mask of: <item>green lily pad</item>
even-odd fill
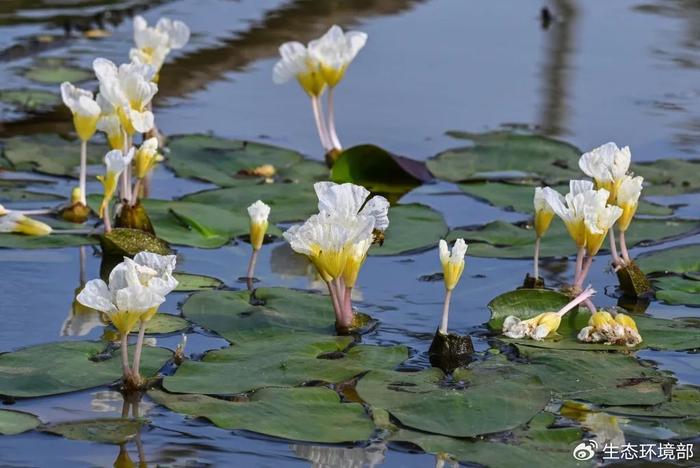
[[[428,167],[437,178],[455,182],[487,180],[502,180],[506,179],[531,181],[538,180],[551,184],[567,181],[572,178],[582,177],[577,163],[582,152],[577,148],[561,141],[537,135],[516,134],[511,132],[498,131],[480,134],[463,132],[459,133],[451,132],[452,137],[470,140],[473,144],[467,147],[457,148],[446,151],[428,161]]]
[[[58,435],[68,439],[111,444],[122,444],[137,436],[142,427],[146,422],[142,419],[100,418],[98,419],[72,421],[52,424],[42,427],[42,431]]]
[[[549,428],[554,422],[554,415],[550,413],[540,413],[526,426],[521,426],[510,433],[504,442],[502,437],[492,440],[478,440],[460,439],[404,429],[399,429],[390,435],[388,441],[410,443],[416,445],[425,451],[439,455],[448,454],[461,462],[481,465],[493,468],[510,468],[514,466],[543,466],[574,467],[593,466],[592,462],[576,461],[571,455],[573,446],[582,440],[584,434],[580,428],[570,427]]]
[[[329,296],[321,295],[281,288],[258,288],[255,294],[256,299],[265,305],[251,305],[249,291],[204,291],[196,293],[189,297],[182,307],[183,314],[188,319],[234,343],[252,342],[260,343],[275,336],[309,333],[316,333],[328,336],[334,334],[335,319]]]
[[[225,349],[209,352],[202,361],[185,361],[173,376],[166,377],[162,385],[167,391],[179,393],[235,394],[266,387],[296,386],[313,382],[337,383],[346,381],[371,369],[392,369],[408,358],[408,349],[403,346],[381,346],[359,345],[346,349],[352,341],[351,337],[338,337],[310,334],[296,333],[262,340],[245,342]]]
[[[500,334],[505,317],[512,315],[524,320],[545,312],[555,312],[569,301],[568,296],[555,291],[539,289],[521,289],[502,294],[491,301],[488,306],[491,312],[490,328]],[[700,324],[690,319],[677,319],[673,320],[650,317],[645,315],[635,315],[634,319],[644,341],[635,349],[645,348],[680,351],[700,349]],[[585,350],[589,351],[600,350],[613,351],[630,349],[623,346],[613,346],[604,344],[579,342],[576,337],[579,331],[588,324],[590,313],[587,309],[580,307],[569,312],[563,317],[556,336],[542,341],[527,339],[516,340],[500,337],[504,341],[522,346],[563,350]]]
[[[372,247],[369,252],[370,255],[383,256],[405,254],[435,247],[441,239],[447,235],[448,228],[441,214],[426,206],[418,204],[406,204],[391,207],[389,213],[390,225],[385,234],[383,245]]]
[[[575,399],[603,405],[653,405],[662,403],[667,400],[665,389],[673,383],[674,379],[650,367],[646,367],[633,357],[617,353],[545,349],[527,346],[517,345],[519,354],[528,360],[528,365],[524,366],[524,371],[539,377],[558,399]]]
[[[488,362],[473,363],[469,369],[460,369],[454,376],[455,383],[446,382],[444,373],[436,368],[416,372],[372,371],[360,379],[356,387],[359,397],[372,406],[386,410],[404,426],[432,433],[458,437],[472,437],[514,429],[528,421],[543,409],[550,399],[549,392],[538,378],[519,371],[516,366],[506,363],[495,365]]]
[[[630,416],[656,418],[673,418],[700,417],[700,389],[690,386],[677,386],[672,389],[671,400],[663,402],[657,405],[645,406],[615,406],[605,407],[605,412],[615,414],[626,416]]]
[[[668,276],[654,279],[654,285],[656,289],[656,298],[668,304],[677,305],[700,306],[700,281],[696,280],[692,280],[674,276]]]
[[[424,163],[392,154],[378,146],[366,144],[352,147],[342,151],[334,163],[331,172],[331,180],[337,183],[352,183],[364,186],[372,192],[390,194],[403,194],[427,181],[432,180],[432,176],[426,168]]]
[[[17,411],[0,409],[0,435],[16,435],[33,429],[40,425],[41,421],[35,416],[29,413]]]
[[[178,272],[173,275],[178,280],[178,285],[175,291],[180,292],[190,292],[214,289],[220,288],[224,283],[220,280],[216,278],[204,275],[200,275]]]
[[[676,440],[691,439],[695,438],[700,431],[700,418],[653,419],[627,418],[620,425],[624,432],[629,437],[664,441],[667,440]]]
[[[533,200],[535,187],[531,185],[518,184],[514,184],[492,181],[485,182],[477,182],[465,184],[459,184],[459,188],[468,195],[485,201],[491,205],[527,214],[534,214]],[[641,215],[658,216],[669,216],[673,214],[673,209],[668,207],[641,200],[638,208],[637,213]],[[562,193],[568,192],[568,185],[560,185],[552,187]]]
[[[151,391],[147,394],[157,403],[165,406],[171,410],[191,416],[206,418],[220,428],[231,430],[244,430],[285,439],[323,443],[336,443],[368,440],[375,428],[361,405],[356,403],[341,403],[338,394],[326,388],[316,387],[308,388],[274,388],[264,389],[254,392],[247,401],[228,401],[203,395],[178,395],[157,391]]]
[[[48,236],[41,236],[41,237],[10,233],[0,233],[0,248],[27,249],[38,249],[59,248],[81,246],[85,245],[96,244],[97,240],[93,237],[76,235],[52,234]]]
[[[227,244],[235,237],[248,233],[250,221],[247,213],[243,207],[237,213],[215,206],[204,204],[177,201],[155,200],[149,199],[143,201],[158,236],[170,243],[178,245],[184,245],[201,248],[217,248]],[[276,234],[280,231],[274,226],[270,226],[267,233]]]
[[[30,80],[44,84],[59,84],[65,81],[76,83],[88,80],[94,76],[90,71],[75,67],[64,65],[51,66],[39,65],[28,69],[23,73],[24,77]]]
[[[659,272],[664,273],[675,273],[679,274],[700,272],[700,244],[691,244],[682,246],[674,247],[643,254],[635,260],[640,269],[647,274]]]
[[[106,385],[120,378],[122,374],[121,363],[118,350],[102,359],[98,355],[104,351],[104,343],[71,341],[39,345],[0,355],[0,395],[16,397],[35,397],[61,394]],[[163,348],[145,348],[142,357],[141,371],[144,376],[154,376],[173,353]]]
[[[661,159],[657,161],[633,164],[630,169],[637,175],[643,176],[645,180],[645,184],[651,184],[644,188],[644,195],[659,195],[663,196],[674,195],[678,195],[686,193],[692,193],[700,191],[700,182],[696,176],[700,167],[700,160]]]
[[[4,140],[4,157],[11,162],[15,170],[22,171],[34,171],[50,175],[72,177],[77,178],[80,159],[80,144],[78,140],[68,140],[54,134],[38,134],[30,136],[16,136]],[[108,148],[103,144],[90,143],[88,147],[88,164],[101,164]]]
[[[13,202],[25,202],[48,201],[64,200],[64,197],[56,194],[41,192],[31,190],[15,189],[3,187],[0,187],[0,202],[4,203]]]
[[[479,257],[508,258],[532,258],[534,254],[535,235],[532,227],[521,223],[511,224],[501,221],[495,221],[479,227],[453,230],[448,236],[448,241],[463,237],[469,244],[469,255]],[[692,234],[700,230],[700,223],[696,221],[665,219],[636,219],[632,224],[626,235],[627,246],[650,245]],[[564,256],[569,256],[575,253],[576,248],[563,223],[555,220],[541,242],[540,258]]]
[[[246,207],[258,200],[262,200],[271,207],[270,219],[271,224],[288,221],[300,221],[317,212],[317,199],[311,183],[288,183],[278,182],[276,183],[247,185],[204,191],[185,196],[180,201],[209,205],[232,211],[238,214],[244,214]]]
[[[13,89],[0,91],[0,103],[10,106],[16,110],[28,112],[38,112],[50,109],[60,104],[61,100],[60,95],[56,93],[37,89],[26,89]]]
[[[184,330],[189,327],[190,324],[185,320],[175,315],[166,313],[157,313],[146,323],[146,334],[170,334]],[[138,323],[131,332],[137,333],[140,326]]]
[[[251,170],[265,164],[270,164],[275,167],[278,175],[282,176],[295,165],[303,162],[303,156],[295,151],[279,147],[258,143],[239,140],[229,140],[207,135],[184,135],[169,138],[168,143],[170,150],[166,163],[180,177],[192,178],[212,183],[221,187],[229,187],[248,184],[260,178],[249,176],[240,176],[239,171]],[[313,171],[318,175],[320,164],[316,163]],[[293,175],[304,177],[303,171],[296,171]]]

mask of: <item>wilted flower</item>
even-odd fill
[[[632,177],[627,175],[622,178],[618,192],[616,204],[622,209],[622,214],[619,220],[618,226],[621,232],[626,232],[636,212],[643,185],[643,176]]]
[[[149,105],[158,88],[156,84],[152,82],[155,73],[155,69],[151,65],[135,62],[123,64],[118,67],[112,62],[103,58],[97,58],[92,64],[100,84],[100,95],[115,108],[123,128],[131,135],[137,132],[144,133],[152,129],[154,124],[154,118],[152,113],[149,109]]]
[[[557,312],[545,312],[526,320],[522,320],[515,316],[509,316],[504,320],[502,328],[502,333],[509,338],[520,339],[528,337],[537,341],[541,341],[548,336],[556,332],[561,324],[561,318],[569,311],[595,294],[595,290],[589,287]]]
[[[635,322],[630,316],[620,313],[616,314],[614,317],[608,312],[600,311],[592,314],[589,320],[588,325],[581,330],[578,335],[578,341],[602,343],[610,345],[624,345],[630,347],[635,346],[643,341]]]
[[[156,78],[169,52],[174,49],[179,49],[185,46],[189,40],[190,36],[190,31],[187,25],[181,21],[164,18],[159,19],[155,27],[150,27],[145,19],[141,15],[136,15],[133,22],[135,48],[132,48],[129,54],[131,59],[140,61],[142,63],[151,65],[154,69],[156,74]]]
[[[308,46],[309,54],[320,63],[320,72],[328,86],[335,87],[341,80],[347,68],[359,52],[364,46],[367,40],[367,33],[355,31],[344,32],[338,25],[333,25],[321,38],[311,41]]]
[[[97,102],[93,99],[93,93],[75,86],[68,82],[63,82],[60,87],[63,102],[72,111],[74,125],[79,138],[83,141],[89,140],[94,134],[96,130],[96,126],[101,112],[100,107]]]
[[[598,189],[606,189],[609,193],[608,203],[614,204],[616,200],[618,189],[623,177],[629,169],[631,158],[631,153],[628,146],[621,149],[613,142],[609,142],[589,152],[583,154],[579,161],[579,166],[583,172],[594,180]]]
[[[146,139],[137,150],[134,157],[135,167],[135,174],[138,179],[142,179],[146,177],[150,171],[154,168],[157,163],[163,160],[163,156],[158,153],[158,140],[155,136],[151,138]]]
[[[250,220],[250,240],[253,250],[259,250],[262,246],[268,226],[268,218],[271,210],[269,206],[260,200],[258,200],[247,208]]]
[[[104,188],[103,201],[100,210],[100,217],[104,216],[105,210],[115,193],[118,179],[122,172],[126,169],[133,159],[134,150],[132,147],[124,158],[122,151],[118,150],[112,150],[106,154],[104,160],[106,167],[106,173],[97,177],[102,183]]]
[[[0,233],[16,233],[33,236],[44,236],[52,233],[52,228],[44,223],[33,219],[17,211],[5,210],[0,204]]]

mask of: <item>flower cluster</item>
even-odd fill
[[[577,259],[573,286],[575,291],[579,291],[584,283],[594,256],[598,253],[607,237],[609,238],[614,267],[621,267],[631,263],[625,242],[625,234],[637,209],[643,182],[643,177],[634,177],[628,173],[631,157],[629,148],[619,148],[613,143],[608,143],[582,155],[579,161],[580,168],[588,175],[593,178],[593,182],[582,180],[571,180],[568,194],[564,195],[549,187],[537,188],[534,195],[536,243],[534,264],[536,277],[538,271],[539,241],[549,227],[553,213],[561,218],[577,247]],[[622,257],[618,256],[613,228],[617,224],[620,231],[620,242]]]
[[[318,182],[314,186],[319,201],[318,205],[319,213],[310,217],[304,224],[291,227],[283,234],[293,250],[308,257],[326,283],[332,298],[338,327],[342,329],[350,326],[354,317],[351,302],[351,293],[356,283],[360,269],[375,238],[375,231],[384,232],[389,226],[388,212],[389,204],[385,197],[375,196],[367,200],[370,194],[364,187],[352,184],[337,184],[330,182]]]
[[[175,256],[163,256],[153,253],[141,252],[132,259],[125,257],[123,262],[117,265],[111,272],[107,283],[100,279],[89,280],[77,297],[77,301],[83,305],[104,313],[121,336],[122,359],[125,381],[140,384],[139,366],[145,331],[145,323],[152,319],[167,295],[177,287],[178,282],[172,274],[177,262]],[[139,337],[134,357],[133,366],[129,366],[128,353],[128,336],[138,323],[140,323]]]
[[[620,312],[614,316],[608,312],[604,311],[599,311],[591,315],[587,326],[582,329],[578,335],[579,341],[601,343],[612,345],[623,345],[631,347],[643,342],[635,322],[631,317]]]
[[[144,18],[137,16],[134,20],[134,40],[137,46],[130,51],[130,62],[118,66],[108,59],[100,58],[94,59],[93,68],[99,83],[99,93],[95,97],[92,92],[78,88],[66,81],[60,85],[64,104],[72,111],[75,129],[81,141],[80,183],[76,194],[80,205],[86,206],[86,145],[98,129],[104,132],[112,151],[104,160],[112,164],[107,166],[107,173],[101,177],[105,190],[101,211],[106,230],[110,229],[108,206],[116,191],[116,184],[111,184],[116,167],[121,176],[120,197],[123,203],[133,206],[137,203],[143,182],[162,157],[158,153],[158,138],[144,139],[134,158],[128,155],[133,154],[133,141],[136,134],[157,133],[154,116],[151,110],[151,103],[158,90],[157,81],[159,73],[167,55],[173,49],[183,48],[189,39],[189,29],[183,22],[161,17],[155,27],[149,27]],[[134,163],[134,174],[137,180],[131,187],[132,158]],[[121,156],[124,160],[117,165],[116,156]]]
[[[279,49],[281,58],[273,68],[273,83],[280,84],[296,79],[302,88],[311,98],[313,110],[321,143],[327,153],[342,149],[335,127],[333,100],[333,91],[342,79],[347,68],[367,42],[367,33],[355,31],[345,32],[335,24],[320,38],[310,41],[307,46],[297,41],[288,42],[281,45]],[[324,116],[320,98],[328,87],[328,120]]]
[[[509,316],[503,321],[502,332],[505,336],[515,339],[530,338],[537,341],[541,341],[551,335],[557,332],[560,326],[562,317],[568,312],[587,300],[594,295],[596,291],[589,287],[573,300],[556,312],[545,312],[526,320],[522,320],[515,316]]]

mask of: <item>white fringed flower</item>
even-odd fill
[[[93,97],[93,93],[75,86],[68,82],[63,82],[60,87],[63,103],[71,110],[76,131],[80,139],[84,141],[88,140],[94,135],[101,111],[100,107]]]
[[[306,46],[299,42],[293,41],[285,43],[280,46],[279,51],[281,58],[275,65],[273,69],[273,82],[276,84],[283,84],[295,78],[307,94],[311,96],[320,96],[324,91],[326,84],[320,69],[320,62],[310,54]]]
[[[543,188],[543,193],[546,200],[554,212],[558,216],[563,220],[569,233],[579,248],[584,247],[586,243],[586,234],[585,217],[586,207],[597,209],[605,206],[609,196],[609,191],[602,189],[594,191],[592,182],[581,180],[572,180],[570,183],[570,192],[564,197],[556,191],[548,187]]]
[[[337,85],[341,80],[347,68],[367,42],[367,33],[355,31],[344,32],[338,25],[333,25],[321,38],[314,40],[309,43],[308,50],[311,56],[320,63],[320,71],[328,86],[333,87]]]
[[[123,64],[118,67],[112,62],[103,58],[97,58],[93,63],[94,70],[100,83],[100,95],[114,107],[123,127],[130,134],[137,132],[144,133],[152,129],[154,124],[154,118],[152,112],[148,109],[148,105],[158,90],[157,85],[152,82],[156,70],[150,65],[134,61],[127,64]]]
[[[609,142],[582,155],[579,161],[579,166],[584,173],[595,180],[596,187],[607,189],[610,195],[608,203],[615,203],[618,189],[622,179],[629,169],[631,158],[631,153],[629,147],[625,147],[621,149],[613,142]]]
[[[584,209],[584,223],[586,231],[586,248],[589,256],[593,256],[597,254],[609,231],[622,214],[623,210],[617,206],[593,204],[587,205]]]
[[[535,213],[534,225],[537,237],[541,238],[548,230],[554,215],[554,211],[548,202],[545,194],[545,190],[540,187],[536,187],[533,202]]]
[[[618,224],[620,231],[626,232],[637,210],[639,200],[643,186],[643,176],[632,177],[627,175],[622,178],[618,191],[616,203],[623,211]]]
[[[446,241],[441,239],[439,242],[439,256],[443,271],[445,288],[449,291],[453,290],[460,279],[465,266],[464,259],[468,246],[462,238],[456,240],[451,251],[450,250]]]
[[[104,192],[103,197],[103,202],[100,211],[100,216],[102,217],[106,206],[112,198],[116,191],[118,179],[121,174],[129,165],[133,159],[134,153],[134,148],[132,147],[124,158],[123,152],[119,150],[112,150],[106,154],[104,159],[106,170],[105,175],[98,175],[97,178],[103,185]]]
[[[247,208],[250,220],[250,241],[254,250],[259,250],[262,246],[265,234],[269,225],[268,218],[271,210],[269,206],[260,200],[259,199]]]
[[[158,162],[162,161],[164,158],[158,152],[158,138],[152,137],[144,141],[135,153],[134,159],[135,165],[134,163],[135,168],[134,173],[138,179],[143,179],[148,175]]]
[[[344,271],[349,249],[355,244],[372,238],[375,219],[368,216],[359,215],[345,218],[323,212],[309,218],[303,225],[293,226],[284,233],[285,238],[295,252],[308,256],[326,282],[340,277]]]
[[[318,182],[314,184],[314,189],[319,200],[318,206],[319,212],[341,217],[349,217],[358,215],[367,216],[374,218],[374,230],[385,231],[389,225],[388,211],[389,203],[387,199],[381,196],[375,196],[367,200],[370,193],[365,187],[349,183],[339,184],[331,182]]]
[[[145,19],[138,14],[134,19],[133,23],[135,48],[132,48],[130,52],[130,58],[152,66],[157,74],[160,70],[169,52],[174,49],[179,49],[185,46],[189,40],[190,36],[190,31],[187,25],[181,21],[174,21],[167,18],[160,18],[155,27],[150,27]]]
[[[124,288],[118,288],[107,284],[99,278],[89,281],[77,297],[78,302],[86,306],[100,311],[106,314],[117,330],[124,335],[130,332],[144,313],[159,306],[165,299],[148,288],[138,284],[132,284]]]

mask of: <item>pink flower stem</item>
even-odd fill
[[[535,280],[539,279],[539,262],[540,248],[541,240],[539,236],[536,239],[534,257],[534,266],[533,271]]]
[[[438,331],[442,334],[447,334],[448,326],[448,320],[449,312],[452,290],[446,290],[442,314],[441,323]]]
[[[328,90],[327,102],[328,108],[328,130],[330,142],[334,148],[338,150],[342,150],[342,146],[337,135],[335,126],[334,105],[334,88],[330,87]]]
[[[612,226],[609,231],[608,236],[609,234],[609,240],[610,248],[611,252],[612,262],[614,266],[619,266],[622,262],[622,261],[617,251],[617,249],[614,230],[614,226]]]
[[[87,141],[81,140],[80,163],[79,183],[80,197],[80,203],[85,206],[87,205],[86,200],[86,182],[87,160]]]
[[[625,232],[626,231],[621,231],[619,235],[620,247],[621,253],[624,260],[627,264],[631,263],[631,261],[628,250],[626,245]]]
[[[586,290],[579,294],[578,296],[568,303],[556,313],[561,317],[574,308],[585,301],[589,301],[589,298],[593,296],[597,292],[589,286]]]
[[[343,320],[342,311],[335,287],[332,281],[326,281],[326,282],[331,299],[336,319],[336,324],[341,324]]]
[[[580,247],[577,252],[576,265],[575,264],[574,287],[579,283],[579,277],[581,273],[583,266],[583,260],[585,252],[585,247]]]
[[[329,151],[332,148],[323,117],[323,113],[321,107],[321,102],[319,96],[312,96],[311,99],[313,113],[319,135],[320,140],[323,147],[325,151]]]

